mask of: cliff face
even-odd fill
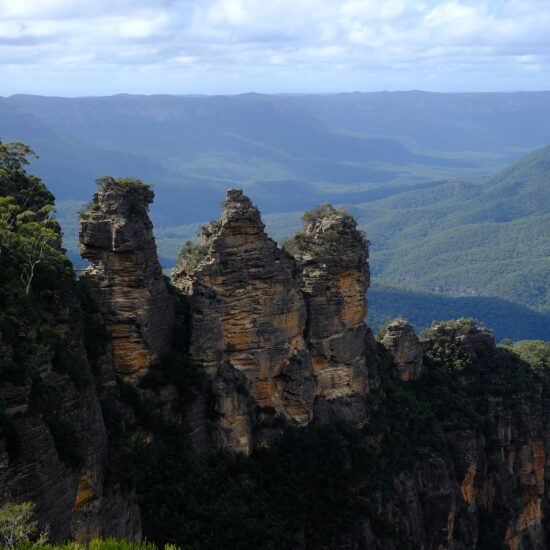
[[[98,303],[104,318],[105,325],[111,337],[115,371],[127,381],[135,383],[147,373],[148,368],[169,350],[175,325],[174,302],[168,291],[157,256],[151,223],[146,211],[154,196],[153,192],[141,182],[112,180],[103,184],[94,196],[91,206],[81,215],[80,232],[81,255],[93,264],[80,276],[94,300]]]
[[[258,211],[241,191],[231,190],[227,195],[221,220],[204,233],[200,245],[204,247],[204,257],[193,267],[185,256],[173,272],[174,285],[188,297],[191,308],[191,335],[190,353],[194,360],[202,366],[211,385],[215,411],[219,416],[216,434],[218,445],[249,452],[254,444],[253,432],[259,430],[256,443],[263,444],[262,439],[274,430],[273,422],[276,415],[295,425],[304,425],[311,420],[315,387],[310,356],[305,344],[306,307],[294,261],[266,235]]]
[[[366,328],[365,319],[367,311],[366,293],[370,282],[368,259],[368,245],[365,237],[357,230],[355,220],[346,212],[323,204],[305,215],[306,228],[284,245],[295,258],[302,274],[302,288],[307,306],[307,324],[305,336],[312,358],[312,362],[317,381],[316,394],[320,399],[318,408],[320,416],[327,418],[327,405],[331,403],[330,411],[338,417],[342,412],[347,420],[362,420],[361,400],[356,400],[353,414],[349,417],[350,407],[345,411],[335,403],[345,398],[365,395],[369,389],[368,372],[366,366]]]
[[[422,373],[423,365],[423,348],[417,336],[413,326],[405,320],[397,319],[388,324],[384,335],[381,341],[384,346],[392,355],[398,370],[400,378],[404,381],[416,380]]]
[[[548,537],[545,527],[545,517],[548,513],[549,493],[548,481],[550,448],[546,434],[550,426],[548,413],[550,404],[547,383],[523,370],[528,367],[507,351],[496,347],[489,330],[464,327],[464,320],[452,323],[435,325],[429,332],[427,345],[428,376],[433,375],[435,368],[453,368],[453,382],[463,389],[457,394],[448,386],[441,386],[442,402],[437,408],[444,421],[449,413],[462,417],[448,422],[447,439],[460,491],[460,500],[466,507],[466,513],[475,517],[477,530],[482,538],[495,545],[502,541],[510,549],[527,548],[543,549],[548,547]]]
[[[117,536],[133,540],[141,536],[140,514],[133,491],[121,489],[115,476],[108,477],[109,445],[101,408],[87,358],[82,314],[77,297],[69,280],[68,288],[42,292],[37,300],[39,310],[37,319],[18,318],[18,337],[27,344],[26,354],[22,356],[17,344],[11,345],[0,336],[0,400],[5,406],[3,422],[9,427],[6,438],[0,437],[0,502],[31,501],[36,504],[36,517],[41,527],[49,525],[51,542],[72,539],[85,541],[98,536]]]

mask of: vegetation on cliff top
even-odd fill
[[[298,232],[283,243],[283,248],[292,255],[298,258],[319,255],[332,255],[345,254],[348,250],[349,240],[346,244],[344,248],[342,238],[344,234],[361,246],[368,250],[369,242],[364,232],[357,229],[356,221],[346,209],[341,207],[337,208],[328,203],[323,203],[306,212],[302,216],[303,230]]]
[[[142,181],[141,179],[134,177],[120,177],[116,178],[112,176],[102,176],[95,180],[96,184],[100,187],[111,187],[118,188],[123,190],[138,189],[151,189],[151,185]]]

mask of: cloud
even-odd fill
[[[18,92],[80,94],[127,92],[236,92],[254,89],[261,91],[333,91],[351,89],[383,89],[416,88],[453,90],[473,86],[477,89],[550,88],[550,41],[547,36],[550,23],[550,4],[545,0],[385,0],[269,0],[96,0],[89,2],[75,0],[0,0],[0,95]]]

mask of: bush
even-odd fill
[[[183,266],[187,272],[191,272],[195,270],[208,254],[210,245],[192,241],[187,241],[183,246],[178,256],[177,262]]]
[[[34,511],[35,505],[31,502],[24,502],[19,504],[9,503],[0,508],[0,547],[9,549],[18,548],[31,548],[45,544],[48,537],[48,531],[46,530],[39,534],[37,542],[32,543],[30,539],[37,534],[38,529],[38,525],[34,518]]]
[[[103,176],[96,179],[96,184],[101,187],[109,187],[107,186],[117,187],[124,190],[137,189],[150,189],[151,185],[143,182],[141,179],[133,177],[123,177],[117,178],[110,176]]]

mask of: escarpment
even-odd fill
[[[32,216],[33,208],[39,212],[31,225],[13,225],[1,228],[0,285],[0,507],[6,503],[28,501],[34,504],[35,519],[41,529],[48,527],[51,542],[73,539],[84,542],[98,536],[117,536],[133,540],[141,536],[140,514],[133,489],[120,483],[119,476],[111,470],[111,449],[99,394],[95,384],[88,351],[101,345],[89,337],[80,301],[81,296],[72,268],[63,253],[55,220],[49,220],[43,209],[54,201],[38,178],[28,178],[22,170],[15,172],[21,196],[10,196],[14,209],[27,208],[26,216]],[[35,270],[24,286],[25,260],[36,254],[37,242],[43,244],[39,254],[34,256]],[[105,366],[105,377],[113,378],[112,361],[108,356]],[[12,176],[0,170],[0,192]]]
[[[475,327],[472,321],[463,319],[445,323],[435,323],[425,337],[427,373],[420,380],[445,428],[450,458],[455,470],[460,493],[459,503],[464,507],[464,517],[470,516],[478,534],[478,547],[498,547],[499,543],[510,549],[527,548],[543,549],[548,547],[549,540],[545,524],[549,511],[549,490],[548,483],[550,448],[548,439],[550,398],[548,382],[528,372],[529,368],[505,349],[496,347],[488,329]]]
[[[157,256],[156,247],[147,210],[154,197],[152,190],[138,180],[105,178],[94,196],[92,204],[80,214],[80,244],[82,256],[91,262],[91,266],[81,275],[81,279],[98,305],[104,318],[106,328],[111,338],[115,371],[126,380],[134,383],[145,375],[149,367],[169,351],[175,324],[174,302],[168,291]]]
[[[6,344],[0,333],[0,404],[4,409],[0,415],[0,464],[0,503],[14,501],[29,501],[35,504],[35,516],[41,528],[48,527],[50,540],[54,542],[72,539],[83,542],[98,536],[124,537],[133,540],[141,537],[140,515],[134,492],[128,488],[121,488],[117,477],[108,473],[110,449],[102,411],[87,358],[83,320],[73,282],[66,279],[59,282],[67,287],[46,291],[37,299],[40,307],[38,319],[19,319],[19,338],[23,339],[25,348],[18,342]],[[4,440],[2,428],[7,426],[9,429]]]
[[[92,204],[82,213],[80,237],[83,256],[92,262],[77,284],[64,258],[59,258],[54,277],[39,279],[31,308],[15,310],[5,291],[0,296],[8,315],[0,317],[0,502],[34,501],[40,525],[50,524],[53,542],[71,538],[87,541],[101,535],[140,538],[142,525],[136,497],[142,506],[144,537],[200,548],[253,547],[398,550],[402,548],[543,550],[549,546],[547,527],[550,501],[550,372],[525,362],[509,348],[496,346],[490,332],[468,319],[435,323],[419,336],[405,319],[391,321],[375,342],[365,322],[369,282],[368,242],[349,213],[323,204],[304,215],[304,229],[280,247],[266,235],[259,211],[240,190],[228,191],[220,218],[201,229],[197,242],[185,244],[168,286],[160,268],[147,209],[154,194],[138,180],[104,178]],[[6,255],[0,255],[6,274],[19,266]],[[196,458],[193,448],[209,456]]]

